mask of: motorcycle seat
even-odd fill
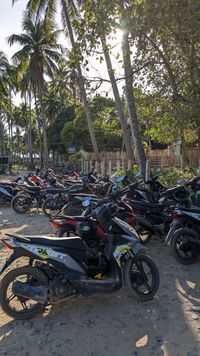
[[[77,196],[83,198],[83,200],[87,200],[86,198],[88,198],[88,200],[92,199],[97,199],[95,200],[99,199],[96,195],[84,193],[70,193],[71,196]]]
[[[70,249],[82,250],[86,250],[87,247],[85,243],[81,238],[77,236],[69,237],[52,237],[37,235],[30,235],[32,236],[14,234],[10,233],[5,234],[27,244],[33,244],[40,245],[44,246],[45,245],[49,246],[62,247]]]
[[[82,221],[86,221],[89,219],[85,216],[73,216],[67,215],[63,215],[61,216],[57,216],[51,220],[57,219],[56,220],[58,219],[63,220],[65,219],[68,220],[75,220]]]
[[[182,207],[179,209],[177,209],[184,212],[185,210],[187,212],[200,213],[200,208],[195,206],[193,206],[189,208]]]
[[[40,192],[40,188],[38,187],[34,187],[28,186],[30,187],[24,187],[26,191],[32,193],[36,194]]]
[[[165,205],[163,204],[159,204],[148,202],[142,201],[138,201],[130,200],[131,206],[133,206],[133,208],[137,209],[137,208],[141,210],[145,211],[149,210],[155,212],[162,212],[165,207]]]
[[[56,194],[63,193],[67,193],[67,190],[66,189],[62,189],[56,188],[58,189],[54,188],[47,188],[46,191],[47,193],[55,195]]]

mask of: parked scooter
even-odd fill
[[[173,211],[172,214],[174,220],[170,230],[166,238],[165,243],[170,246],[171,251],[176,260],[180,263],[185,264],[190,264],[194,263],[199,259],[200,253],[200,208],[196,207],[190,208],[180,208]]]
[[[103,251],[95,255],[80,237],[62,238],[23,236],[12,234],[7,234],[13,239],[7,239],[3,240],[4,245],[13,250],[13,253],[5,264],[1,269],[1,275],[11,263],[18,258],[24,256],[29,257],[30,263],[29,265],[17,268],[7,273],[4,277],[1,282],[0,304],[5,313],[16,319],[27,319],[32,317],[43,311],[46,305],[59,302],[71,296],[80,294],[86,296],[99,293],[110,293],[119,289],[124,285],[128,294],[137,298],[138,300],[145,301],[152,299],[159,287],[159,275],[157,267],[151,258],[146,253],[145,247],[141,244],[140,239],[135,230],[123,221],[114,216],[117,205],[109,204],[104,204],[96,209],[95,216],[97,220],[104,229],[106,229],[107,241]]]

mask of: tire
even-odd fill
[[[4,312],[12,318],[15,319],[20,320],[24,320],[29,319],[44,311],[46,305],[35,302],[37,303],[36,305],[29,310],[27,309],[23,309],[22,311],[18,311],[15,309],[11,308],[8,302],[7,295],[7,290],[9,286],[15,279],[16,278],[21,275],[26,275],[26,274],[32,277],[45,286],[48,282],[48,280],[44,273],[35,267],[29,266],[24,266],[15,269],[7,273],[3,279],[2,280],[0,286],[0,304]]]
[[[57,215],[64,205],[64,203],[59,200],[59,204],[57,204],[54,197],[49,197],[45,199],[42,204],[42,210],[44,214],[48,217],[52,217]],[[48,211],[49,210],[51,211]]]
[[[188,240],[188,237],[199,240],[198,236],[195,232],[190,229],[186,228],[183,228],[176,230],[172,238],[171,239],[171,246],[170,244],[172,254],[177,261],[182,264],[187,265],[195,263],[199,258],[200,252],[199,246],[196,244]]]
[[[56,236],[59,237],[70,237],[70,233],[72,232],[73,232],[74,235],[76,233],[72,231],[71,232],[70,231],[66,231],[66,229],[65,228],[61,228],[57,231]]]
[[[28,195],[24,194],[22,194],[18,193],[12,200],[11,202],[11,206],[16,213],[23,214],[27,213],[30,210],[31,206],[31,199]]]
[[[130,257],[125,264],[123,269],[125,289],[126,289],[126,294],[131,297],[136,297],[137,300],[142,301],[148,301],[152,299],[156,293],[159,287],[159,273],[156,265],[153,261],[152,258],[144,253],[138,253],[134,258]],[[144,285],[144,278],[148,278],[145,273],[142,277],[141,270],[141,265],[144,273],[145,272],[144,268],[144,264],[147,265],[151,274],[152,281],[151,282],[151,287],[146,280]],[[144,286],[149,290],[143,292],[138,289]],[[134,267],[134,273],[132,270]]]
[[[82,213],[82,204],[76,204],[73,200],[71,201],[70,201],[66,204],[63,206],[62,212],[58,215],[65,215],[74,216],[81,215]]]
[[[153,233],[139,226],[134,226],[134,227],[139,235],[141,240],[143,244],[147,244],[151,239],[153,235]]]

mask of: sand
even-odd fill
[[[93,296],[88,298],[78,297],[50,307],[44,314],[27,321],[15,321],[10,318],[0,309],[0,356],[34,356],[38,355],[73,356],[147,356],[151,355],[186,356],[193,356],[200,355],[200,314],[192,310],[193,305],[200,306],[199,276],[199,262],[193,265],[185,266],[178,264],[171,255],[168,247],[163,245],[160,241],[152,240],[149,245],[149,252],[154,259],[160,271],[160,289],[153,301],[145,303],[138,303],[132,298],[126,297],[123,290],[113,294]],[[0,205],[0,237],[4,237],[6,232],[16,232],[26,234],[51,234],[55,231],[50,225],[48,219],[41,213],[33,212],[27,215],[16,214],[8,205]],[[10,254],[10,250],[0,248],[0,264]],[[17,262],[18,265],[26,264],[26,259]],[[15,268],[16,263],[10,267]]]

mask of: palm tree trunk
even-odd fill
[[[27,153],[29,153],[29,131],[28,118],[27,103],[27,93],[25,90],[24,97],[25,113],[26,126],[25,130],[27,143]]]
[[[10,85],[9,87],[9,133],[10,149],[10,156],[12,160],[13,158],[13,124],[12,120],[13,122],[12,113],[12,91]]]
[[[4,150],[5,152],[4,147],[4,129],[2,117],[2,109],[0,105],[0,155],[4,155]]]
[[[91,114],[86,92],[84,83],[84,79],[83,77],[80,63],[77,60],[76,67],[78,75],[78,81],[77,79],[81,95],[84,106],[86,117],[89,132],[91,139],[92,145],[96,160],[99,160],[99,154],[98,147],[96,139],[92,122]],[[76,49],[74,35],[68,11],[67,5],[65,1],[66,0],[61,0],[63,9],[64,9],[67,26],[72,47],[74,51],[74,53]]]
[[[46,169],[48,166],[49,161],[48,146],[47,135],[46,128],[45,111],[44,105],[43,102],[43,82],[42,84],[43,79],[43,75],[40,75],[38,79],[38,95],[40,103],[41,111],[41,119],[43,132],[42,135],[43,140],[44,156],[44,165]]]
[[[32,98],[31,96],[31,92],[29,89],[29,109],[28,124],[29,128],[28,129],[29,135],[28,133],[29,139],[29,156],[31,164],[33,163],[33,158],[32,143],[32,131],[31,116],[31,102]]]
[[[35,96],[35,103],[36,113],[38,126],[39,138],[39,146],[40,154],[41,168],[43,168],[43,156],[42,143],[42,139],[41,126],[39,113],[38,102],[37,104],[36,94],[34,94]]]
[[[105,59],[109,76],[111,83],[116,105],[119,115],[122,131],[123,129],[123,136],[126,148],[128,159],[131,162],[133,162],[133,154],[131,142],[131,138],[129,134],[128,128],[124,112],[123,104],[122,104],[119,92],[112,65],[110,55],[107,44],[105,38],[101,37],[101,40],[104,52]]]
[[[129,116],[132,135],[138,158],[141,172],[143,177],[145,176],[146,162],[146,158],[142,142],[141,134],[140,133],[137,115],[134,97],[133,90],[133,73],[131,65],[130,52],[130,47],[129,43],[128,32],[125,32],[123,35],[122,47],[124,67],[126,90],[126,96],[128,107]]]

